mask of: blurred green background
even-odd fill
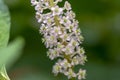
[[[82,31],[82,35],[84,36],[85,40],[82,46],[85,48],[87,57],[88,57],[88,61],[85,66],[81,66],[85,69],[87,69],[87,75],[86,80],[120,80],[120,0],[69,0],[72,6],[73,10],[76,14],[77,15],[76,19],[79,20],[80,24],[79,24]],[[46,56],[46,52],[47,50],[44,45],[41,41],[41,36],[39,33],[39,25],[36,20],[34,16],[35,16],[35,12],[33,7],[31,6],[30,1],[31,0],[5,0],[5,2],[8,6],[10,11],[12,24],[11,25],[11,35],[10,42],[18,36],[23,36],[25,39],[26,43],[22,55],[10,69],[8,69],[9,77],[10,75],[11,80],[67,80],[67,78],[62,75],[57,76],[59,77],[53,77],[55,76],[51,73],[53,64],[54,64],[54,61],[50,61],[50,59]]]

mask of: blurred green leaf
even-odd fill
[[[23,38],[17,38],[17,39],[13,41],[13,42],[8,45],[9,46],[0,50],[0,66],[1,68],[3,64],[8,64],[9,67],[19,56],[23,47],[24,43],[24,42]]]
[[[10,28],[10,19],[9,12],[7,6],[2,2],[4,1],[0,0],[0,48],[5,47],[7,46],[9,38]]]
[[[9,38],[10,28],[10,17],[9,12],[7,6],[2,2],[4,1],[0,0],[0,49],[3,48],[5,48],[7,46]],[[0,80],[10,80],[8,76],[7,75],[5,67],[3,64],[3,62],[0,63],[1,64],[0,67]],[[1,59],[2,56],[0,56]],[[0,54],[1,55],[1,51]]]
[[[17,39],[8,45],[9,46],[0,50],[0,69],[1,67],[0,72],[0,80],[10,80],[8,76],[7,75],[6,71],[5,66],[2,65],[7,64],[10,66],[19,56],[23,47],[24,43],[24,42],[23,38],[17,38]]]

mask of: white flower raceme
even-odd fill
[[[43,39],[42,39],[46,47],[47,49],[48,47],[47,57],[48,55],[50,59],[53,60],[56,58],[60,59],[57,61],[53,67],[53,71],[52,71],[56,76],[58,73],[62,73],[68,77],[68,79],[78,78],[79,80],[84,79],[85,79],[85,75],[86,71],[81,69],[77,72],[74,71],[74,67],[77,65],[84,65],[86,58],[84,49],[80,46],[83,40],[83,36],[82,38],[81,32],[78,26],[78,22],[75,18],[75,14],[72,10],[70,3],[67,1],[65,2],[64,7],[60,7],[58,6],[59,2],[61,2],[64,0],[31,0],[32,5],[35,6],[36,14],[36,18],[41,25],[40,26],[40,32],[43,36]]]

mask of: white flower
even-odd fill
[[[77,55],[74,57],[73,58],[71,64],[74,65],[78,65],[79,64],[84,65],[84,64],[86,60],[86,56],[83,56],[81,57]]]
[[[80,56],[85,54],[85,52],[83,48],[78,47],[77,50],[77,52]]]
[[[54,25],[54,19],[51,15],[51,13],[47,13],[49,14],[44,14],[43,17],[43,23],[47,25],[49,27]]]
[[[64,60],[60,62],[60,64],[62,67],[63,69],[64,67],[64,71],[65,70],[70,67],[71,67],[71,65],[65,58]]]
[[[58,7],[59,6],[54,6],[56,7],[52,7],[51,9],[53,13],[53,16],[62,14],[63,13],[63,9]]]
[[[74,19],[76,15],[75,14],[73,11],[66,11],[68,12],[64,13],[66,17],[68,14],[68,16],[70,20]]]
[[[60,71],[61,73],[61,65],[60,67],[59,63],[56,63],[53,67],[53,71],[52,71],[56,76]]]
[[[36,12],[36,18],[38,21],[39,24],[42,20],[42,15],[40,13]]]
[[[59,52],[58,52],[54,49],[49,49],[48,54],[47,54],[50,58],[52,60],[57,57],[59,57]]]
[[[66,10],[71,10],[71,6],[69,2],[67,1],[66,0],[64,7]]]
[[[46,28],[44,24],[41,24],[40,30],[39,30],[41,34],[44,33],[45,29]]]
[[[55,25],[51,31],[51,33],[55,34],[57,36],[62,34],[61,28],[56,26]]]
[[[38,2],[36,1],[38,0],[31,0],[31,2],[34,7],[35,4],[36,6]]]
[[[68,79],[75,77],[76,77],[76,75],[71,68],[68,70],[69,71],[64,74],[68,76]]]
[[[66,47],[61,50],[67,55],[73,54],[74,52],[74,47],[70,45],[67,45]]]
[[[71,41],[72,46],[76,46],[75,47],[79,45],[79,43],[73,39]]]
[[[64,48],[64,45],[59,42],[58,41],[57,47],[61,49]]]
[[[61,35],[60,36],[60,37],[64,43],[65,42],[68,40],[69,42],[70,38],[69,34],[67,34],[66,32],[64,33]]]
[[[78,57],[78,56],[75,56],[72,60],[71,65],[78,65],[79,64]],[[80,58],[81,57],[79,57],[79,58]]]
[[[84,70],[80,69],[77,75],[78,75],[78,80],[85,79],[86,74],[86,70]]]
[[[66,29],[69,29],[71,24],[71,22],[68,17],[65,17],[65,16],[61,18],[60,23],[64,25]]]
[[[45,38],[45,42],[46,40],[45,44],[47,48],[51,48],[56,45],[57,45],[57,40],[55,36],[53,35],[49,36],[44,36]]]
[[[42,4],[39,4],[35,6],[35,10],[39,12],[39,13],[43,13],[43,9],[41,5]]]

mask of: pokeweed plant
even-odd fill
[[[40,32],[43,36],[42,40],[47,48],[48,48],[47,56],[52,60],[58,58],[58,60],[53,67],[52,73],[53,72],[56,76],[59,73],[63,74],[68,77],[69,80],[73,80],[77,79],[80,80],[85,79],[86,72],[87,71],[80,68],[77,72],[74,70],[76,65],[85,65],[83,64],[87,61],[84,49],[80,46],[83,40],[83,37],[82,37],[80,28],[78,27],[79,22],[75,19],[76,15],[75,14],[72,10],[71,5],[68,1],[65,1],[65,3],[63,7],[59,7],[59,2],[61,2],[64,0],[31,0],[32,5],[35,6],[36,14],[36,18],[38,22],[39,24],[40,22]]]
[[[7,74],[5,66],[7,64],[8,67],[10,67],[13,62],[18,58],[20,54],[24,44],[24,42],[23,38],[20,37],[16,39],[8,45],[9,38],[10,32],[10,15],[7,7],[3,2],[3,0],[0,0],[0,80],[10,80],[10,79]]]

